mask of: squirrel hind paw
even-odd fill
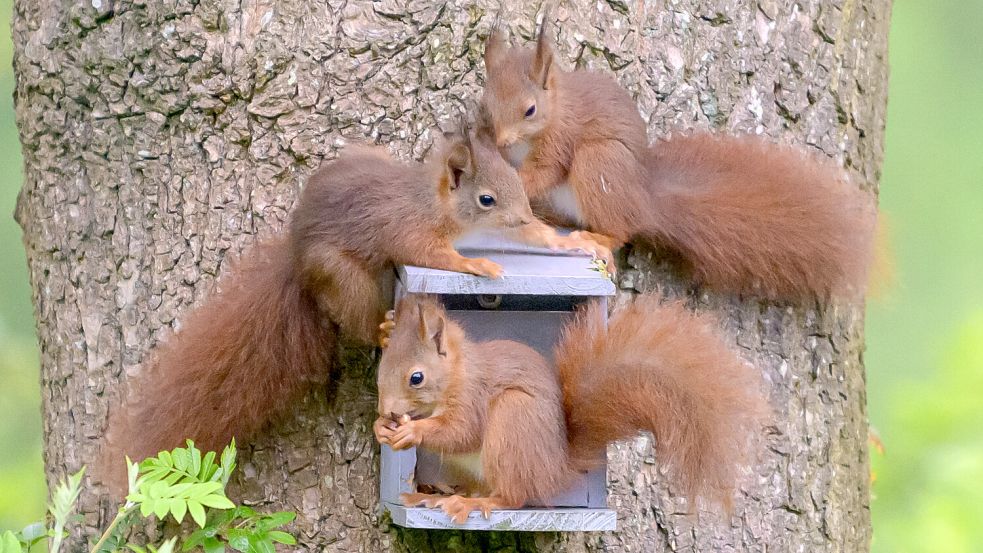
[[[453,495],[439,500],[434,504],[439,507],[457,524],[463,524],[468,518],[472,511],[480,511],[485,519],[490,519],[492,510],[507,508],[509,507],[503,500],[497,497],[469,498],[458,495]]]

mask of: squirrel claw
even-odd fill
[[[616,266],[614,262],[614,256],[609,248],[593,239],[590,235],[581,231],[572,231],[566,238],[566,248],[582,251],[589,254],[594,258],[603,261],[607,268],[607,272],[614,276]]]
[[[464,524],[472,511],[480,511],[486,520],[490,518],[492,509],[503,507],[496,498],[491,497],[479,498],[466,498],[459,495],[454,495],[442,498],[434,502],[434,505],[441,508],[456,524]]]

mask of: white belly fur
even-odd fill
[[[551,188],[549,192],[548,199],[550,205],[553,211],[557,214],[567,218],[583,226],[583,219],[578,202],[572,188],[567,182],[561,185]]]

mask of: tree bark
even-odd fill
[[[152,346],[179,322],[182,314],[208,295],[228,256],[281,227],[307,175],[346,142],[370,139],[405,157],[421,157],[432,141],[431,129],[478,97],[482,76],[482,39],[498,11],[498,3],[328,0],[91,0],[84,2],[17,0],[13,25],[17,119],[25,157],[25,183],[16,213],[25,235],[41,346],[46,471],[48,483],[96,459],[108,409]],[[728,334],[765,375],[776,416],[758,469],[730,521],[706,512],[700,521],[685,517],[645,438],[609,449],[611,505],[620,515],[617,533],[524,534],[415,531],[390,526],[378,513],[377,452],[370,429],[375,406],[371,351],[346,350],[342,377],[327,390],[314,390],[292,415],[251,445],[243,444],[236,492],[243,501],[266,508],[296,510],[300,544],[310,550],[361,551],[862,551],[870,541],[867,438],[863,358],[863,306],[842,304],[796,306],[690,291],[656,253],[636,247],[619,277],[623,294],[660,287],[672,294],[688,294],[699,309],[720,311]],[[562,2],[550,12],[559,25],[558,59],[615,73],[636,98],[653,136],[690,128],[769,134],[777,141],[807,145],[839,160],[865,189],[876,190],[882,158],[887,74],[886,45],[890,0],[673,0],[661,1]],[[511,1],[501,13],[516,42],[532,38],[537,7]],[[105,526],[114,508],[91,486],[79,501],[89,536]]]

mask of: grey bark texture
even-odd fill
[[[433,129],[477,98],[483,78],[482,41],[498,10],[498,3],[328,0],[16,0],[13,24],[16,112],[25,158],[25,182],[17,210],[28,253],[41,348],[46,471],[49,484],[95,459],[109,409],[152,346],[179,324],[182,314],[208,295],[229,256],[282,226],[306,176],[347,142],[371,139],[406,157],[421,157],[431,144]],[[369,431],[374,412],[373,351],[348,350],[342,375],[328,390],[315,390],[292,414],[252,445],[243,444],[235,494],[250,505],[299,512],[295,528],[305,549],[323,551],[865,551],[870,539],[862,305],[785,305],[691,291],[654,252],[638,247],[628,255],[619,282],[623,294],[660,287],[670,294],[687,294],[696,308],[719,312],[727,334],[763,372],[776,415],[761,462],[730,520],[706,512],[700,521],[685,517],[645,438],[610,449],[610,504],[619,514],[619,531],[600,534],[520,534],[411,531],[390,526],[377,510],[377,448]],[[860,186],[875,191],[882,159],[887,76],[886,48],[890,0],[657,0],[561,1],[549,13],[559,24],[558,55],[562,63],[612,71],[635,96],[653,137],[688,128],[765,133],[778,141],[817,148],[846,166]],[[519,42],[531,39],[540,5],[506,1],[502,20]],[[113,508],[90,486],[79,503],[88,535],[105,526]]]

